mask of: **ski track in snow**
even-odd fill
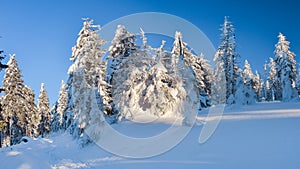
[[[212,169],[217,168],[221,169],[242,168],[265,169],[300,168],[299,158],[300,150],[300,137],[299,133],[300,125],[300,104],[296,102],[290,103],[261,103],[248,106],[232,106],[226,107],[221,122],[213,136],[204,145],[197,142],[203,124],[207,121],[214,120],[214,116],[206,120],[207,111],[201,112],[197,118],[197,123],[189,134],[181,143],[171,150],[163,154],[151,158],[141,159],[129,159],[116,156],[105,151],[93,144],[81,148],[76,141],[71,138],[71,136],[65,133],[56,133],[47,138],[40,138],[31,140],[27,143],[23,143],[10,147],[0,149],[0,169],[42,169],[52,168],[56,169],[83,168],[104,168],[115,169],[120,168],[124,169],[129,168],[205,168]],[[145,137],[159,133],[161,129],[165,129],[170,125],[171,119],[167,119],[165,124],[162,119],[155,123],[147,124],[124,122],[114,125],[115,129],[125,134],[129,134],[136,137]]]

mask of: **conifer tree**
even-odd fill
[[[83,132],[92,122],[99,123],[101,122],[92,121],[91,116],[94,110],[99,109],[95,113],[102,117],[102,113],[108,114],[112,113],[110,106],[110,94],[108,90],[109,88],[106,79],[106,63],[102,60],[105,50],[101,48],[106,42],[99,36],[100,25],[94,25],[92,20],[84,19],[83,27],[79,33],[76,45],[72,49],[72,56],[70,60],[74,62],[69,71],[70,77],[67,88],[69,92],[68,102],[64,117],[67,128],[70,124],[69,130],[75,138],[79,138],[83,144],[89,143],[89,139]],[[95,106],[93,96],[100,96],[96,98],[98,105]]]
[[[65,124],[64,113],[65,110],[67,106],[68,97],[68,93],[66,89],[66,85],[62,79],[61,86],[59,93],[59,97],[57,102],[57,106],[54,112],[52,121],[51,126],[51,131],[58,131],[60,129],[65,129],[63,125]]]
[[[279,88],[279,81],[277,75],[276,77],[277,72],[275,68],[275,63],[273,59],[271,58],[270,57],[269,69],[270,67],[269,71],[269,75],[267,81],[269,85],[267,85],[267,89],[269,94],[268,93],[267,101],[273,101],[277,100],[278,97],[279,99],[278,92],[275,91]]]
[[[286,37],[281,33],[279,33],[278,38],[279,38],[278,42],[275,46],[275,50],[274,52],[275,56],[274,58],[276,73],[276,75],[279,80],[279,84],[276,89],[277,100],[285,101],[289,101],[297,96],[296,89],[294,88],[295,84],[296,76],[296,65],[295,67],[296,62],[294,58],[295,54],[289,50],[289,48],[290,42],[286,40]]]
[[[51,114],[50,108],[49,105],[49,100],[47,92],[44,87],[44,83],[41,84],[40,94],[38,98],[38,107],[37,105],[38,110],[38,114],[40,117],[39,130],[38,128],[39,134],[39,135],[44,136],[50,133],[51,119],[52,119]]]
[[[30,109],[27,103],[28,96],[24,95],[27,93],[25,91],[26,87],[24,86],[20,68],[19,69],[18,64],[15,59],[15,55],[11,55],[8,63],[8,67],[5,72],[3,83],[3,87],[5,92],[5,94],[2,100],[3,111],[2,112],[3,125],[2,134],[2,146],[16,144],[20,142],[20,139],[28,133],[27,129],[28,121],[28,115],[26,110]]]
[[[236,49],[235,34],[233,25],[228,19],[228,17],[225,17],[224,24],[222,25],[221,32],[222,30],[221,37],[221,43],[219,46],[215,55],[215,60],[219,60],[220,59],[222,60],[225,74],[226,82],[226,99],[229,101],[226,103],[232,104],[236,101],[233,100],[236,90],[236,86],[237,77],[239,76],[238,71],[238,64],[237,66],[238,61],[237,60],[239,56],[236,51]],[[221,64],[216,64],[219,65]]]
[[[37,129],[38,131],[39,118],[35,116],[37,116],[37,108],[35,102],[35,95],[32,89],[28,86],[24,86],[23,95],[25,100],[24,105],[24,110],[26,113],[26,120],[28,124],[25,126],[26,130],[26,135],[30,137],[36,137],[38,134]]]

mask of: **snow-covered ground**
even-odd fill
[[[3,169],[19,168],[23,169],[32,168],[36,169],[43,168],[107,168],[111,169],[122,168],[173,168],[171,169],[182,168],[228,169],[237,168],[266,169],[300,168],[300,102],[293,102],[291,103],[262,103],[249,106],[236,106],[226,107],[223,118],[214,134],[208,141],[203,144],[198,144],[198,137],[205,121],[205,112],[198,115],[196,124],[188,135],[181,143],[171,150],[161,155],[155,157],[143,159],[129,159],[113,155],[103,150],[96,145],[92,144],[82,149],[68,134],[62,133],[57,133],[48,138],[41,138],[7,148],[0,149],[0,168]],[[158,123],[144,124],[128,122],[123,122],[114,126],[114,128],[127,135],[138,137],[145,137],[158,134],[169,126],[169,123]],[[211,118],[209,120],[215,120]]]

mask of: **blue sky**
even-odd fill
[[[225,16],[229,16],[235,27],[236,31],[238,50],[241,56],[240,61],[248,59],[253,69],[261,70],[264,63],[268,58],[273,56],[274,46],[277,41],[277,36],[279,32],[283,33],[291,43],[291,50],[297,54],[296,59],[300,64],[300,19],[299,15],[300,3],[296,1],[289,0],[281,1],[264,1],[260,0],[242,1],[229,0],[223,1],[192,1],[188,0],[182,1],[175,0],[153,1],[149,1],[135,0],[131,1],[119,0],[104,1],[96,0],[89,0],[81,1],[77,0],[67,1],[54,0],[50,1],[35,1],[31,0],[25,1],[0,1],[0,37],[0,49],[4,49],[7,54],[11,53],[15,53],[24,77],[25,83],[34,89],[37,96],[38,94],[41,82],[45,82],[45,86],[48,91],[51,103],[56,101],[61,80],[67,80],[67,70],[71,63],[69,59],[71,55],[71,47],[75,44],[78,32],[82,26],[82,17],[88,17],[94,19],[96,24],[104,25],[120,17],[130,14],[141,12],[160,12],[172,14],[178,16],[191,22],[204,32],[212,42],[216,48],[219,43],[220,25],[223,21]],[[3,77],[3,72],[1,72],[0,77]]]

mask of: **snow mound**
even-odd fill
[[[198,141],[199,134],[206,120],[213,120],[211,119],[205,119],[205,113],[198,114],[198,125],[194,126],[186,138],[174,148],[163,154],[151,158],[139,159],[131,159],[119,157],[103,150],[94,144],[91,144],[83,148],[68,134],[64,133],[57,133],[52,135],[47,138],[40,138],[31,140],[24,144],[20,144],[5,148],[0,149],[0,168],[7,169],[25,168],[38,169],[42,168],[65,169],[106,168],[113,169],[120,168],[124,169],[139,168],[145,169],[150,168],[171,168],[175,169],[186,168],[194,169],[199,168],[213,169],[217,168],[221,169],[226,168],[251,168],[255,169],[264,168],[280,169],[285,168],[300,168],[299,160],[298,156],[300,152],[299,144],[300,140],[299,130],[300,126],[300,107],[299,103],[273,103],[264,103],[247,106],[230,106],[225,108],[223,119],[213,136],[204,144],[199,144]],[[151,123],[136,123],[128,121],[124,121],[111,127],[128,136],[141,138],[154,136],[162,132],[168,128],[172,119],[168,118],[164,119],[160,119]],[[264,117],[268,114],[268,118]]]

